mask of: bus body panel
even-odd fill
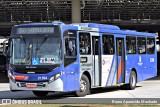
[[[91,88],[95,88],[96,87],[95,84],[99,82],[98,76],[100,71],[99,71],[96,69],[94,69],[94,65],[93,60],[94,62],[93,55],[93,51],[92,51],[91,52],[91,53],[87,55],[81,54],[80,55],[80,60],[83,60],[85,57],[86,61],[81,61],[80,64],[80,77],[83,76],[81,75],[85,73],[83,72],[88,72],[90,76],[91,80],[91,84],[90,82],[91,86]],[[99,37],[99,33],[96,31],[97,32],[92,32],[91,33],[92,29],[89,31],[82,31],[81,32],[82,28],[79,28],[79,33],[89,33],[90,35],[90,40],[91,44],[90,42],[91,47],[89,47],[90,49],[93,50],[92,36],[96,36]],[[96,63],[98,61],[97,59]]]
[[[77,39],[76,40],[77,48],[77,59],[72,63],[66,66],[64,66],[64,70],[66,77],[65,75],[66,79],[64,82],[66,83],[64,84],[65,90],[64,90],[65,92],[70,91],[79,90],[80,86],[79,83],[80,85],[80,74],[79,76],[80,70],[80,64],[79,66],[80,61],[79,54],[79,50],[78,45],[79,47],[78,40],[79,39]],[[64,46],[65,46],[64,42],[64,38],[65,38],[63,33],[67,30],[75,30],[77,32],[76,34],[76,38],[77,38],[78,38],[78,34],[77,36],[78,33],[77,30],[78,32],[78,27],[72,26],[67,26],[65,25],[61,27],[61,31],[63,36],[62,39],[63,37],[63,52],[64,54]],[[64,55],[63,54],[63,59],[64,59]]]
[[[66,90],[64,91],[72,91],[80,89],[79,88],[79,74],[78,76],[79,72],[79,64],[76,62],[64,68],[64,70],[66,73],[66,85],[65,83]]]
[[[62,91],[63,93],[64,89],[63,91],[64,86],[63,88],[64,84],[63,82],[60,78],[58,79],[53,82],[49,84],[47,83],[49,82],[43,82],[43,86],[45,83],[46,87],[39,87],[41,88],[37,87],[33,88],[22,87],[18,87],[17,84],[20,84],[20,82],[16,82],[16,85],[11,79],[9,80],[10,86],[10,90],[31,90],[46,91]],[[36,83],[38,85],[42,85],[42,83],[37,82],[33,82],[31,83]],[[21,84],[24,83],[30,83],[28,82],[21,82]]]
[[[112,86],[117,84],[117,71],[116,67],[117,63],[116,65],[116,59],[115,55],[106,55],[104,56],[102,62],[103,60],[102,64],[103,62],[102,67],[103,65],[103,71],[102,72],[103,76],[101,77],[105,76],[104,77],[108,75],[108,78],[103,78],[102,80],[106,82],[106,85],[104,86]],[[108,73],[106,73],[107,70]],[[105,66],[108,65],[107,67]]]
[[[139,58],[138,55],[126,55],[126,81],[125,79],[126,83],[129,83],[129,79],[131,71],[134,69],[136,70],[137,76],[137,82],[138,82],[142,81],[144,77],[143,76],[143,66],[141,65],[142,63],[143,62],[139,62]],[[139,66],[137,68],[138,62],[139,64],[140,65],[142,66]]]
[[[139,82],[155,76],[156,76],[157,72],[156,67],[157,67],[156,60],[153,59],[156,59],[156,48],[155,50],[155,54],[150,55],[148,54],[136,54],[132,55],[128,54],[125,54],[125,62],[126,60],[125,65],[126,68],[125,73],[125,84],[129,83],[129,79],[130,75],[132,69],[135,68],[136,70],[137,78],[137,82]],[[125,39],[125,37],[128,35],[133,36],[137,36],[144,37],[142,36],[150,37],[154,37],[155,39],[155,35],[150,33],[133,32],[129,31],[125,32],[126,31],[117,31],[117,32],[113,30],[102,30],[104,29],[101,30],[99,31],[107,34],[114,34],[115,38],[117,37],[121,37]],[[150,64],[150,60],[155,61],[151,63]],[[143,59],[143,63],[142,61]],[[118,33],[120,34],[117,34]],[[150,57],[151,56],[153,57]],[[117,67],[116,68],[117,70]]]
[[[24,79],[20,79],[15,82],[11,79],[9,79],[10,84],[11,84],[10,86],[11,90],[34,90],[49,91],[64,91],[64,87],[65,87],[64,81],[66,81],[66,79],[65,75],[60,75],[62,76],[58,79],[50,83],[48,82],[50,78],[51,77],[59,72],[62,72],[63,71],[63,67],[60,67],[58,68],[53,71],[46,74],[23,74],[14,72],[11,68],[10,70],[11,74],[15,76],[24,76],[28,78]],[[27,88],[25,84],[27,83],[37,83],[37,87],[35,88]],[[47,85],[45,87],[41,86],[43,85]],[[39,87],[38,85],[39,83]]]
[[[112,84],[111,83],[111,82],[114,78],[113,79],[114,74],[113,76],[115,70],[112,69],[116,67],[114,65],[113,67],[114,59],[114,55],[102,55],[101,64],[102,62],[102,87],[104,87]],[[110,82],[108,82],[109,80]]]

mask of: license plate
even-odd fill
[[[26,83],[26,87],[29,88],[36,88],[37,86],[37,84],[35,83]]]

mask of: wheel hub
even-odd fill
[[[83,92],[86,90],[86,82],[83,80],[81,80],[80,83],[80,91]]]
[[[135,77],[136,76],[132,76],[131,79],[131,84],[134,88],[136,82]]]

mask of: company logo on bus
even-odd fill
[[[27,76],[23,79],[26,80],[30,79],[29,78],[29,76]]]
[[[104,59],[102,62],[103,66],[104,65],[106,64]]]
[[[154,62],[154,58],[150,58],[150,62]]]
[[[111,64],[111,61],[109,60],[104,60],[103,58],[102,63],[103,65],[107,64]]]

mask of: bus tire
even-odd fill
[[[48,92],[46,91],[32,91],[35,96],[39,97],[43,97],[47,96]]]
[[[87,76],[83,74],[80,81],[80,90],[77,90],[75,94],[76,96],[80,97],[85,96],[90,93],[90,84],[89,80]]]
[[[126,89],[133,90],[136,88],[137,77],[135,72],[133,70],[130,75],[129,82],[130,83],[125,85]]]

